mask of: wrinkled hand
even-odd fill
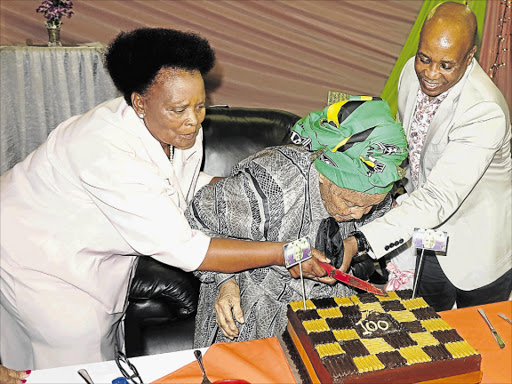
[[[26,379],[29,375],[30,371],[17,371],[6,367],[0,364],[0,384],[21,384],[26,382],[25,378]]]
[[[241,305],[240,290],[236,280],[233,278],[220,286],[216,301],[214,305],[217,317],[217,323],[223,334],[230,339],[237,337],[239,331],[234,320],[235,319],[240,323],[244,324],[243,310],[242,312]]]
[[[344,255],[343,262],[340,268],[339,268],[342,272],[346,272],[349,268],[351,264],[353,258],[357,253],[358,250],[356,238],[352,236],[343,240],[344,246]]]
[[[327,272],[315,261],[318,260],[328,263],[331,261],[325,257],[324,253],[314,248],[311,248],[313,257],[310,259],[302,263],[302,269],[303,277],[331,285],[333,285],[336,281],[335,279],[327,275]],[[300,278],[300,269],[299,265],[297,265],[288,269],[292,277],[296,278]]]

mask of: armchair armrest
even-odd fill
[[[139,322],[146,324],[152,324],[183,319],[193,316],[196,312],[199,289],[199,280],[190,272],[186,272],[180,269],[167,265],[149,257],[140,257],[138,265],[130,288],[129,295],[130,305],[134,307]]]
[[[191,273],[162,263],[150,257],[140,257],[129,291],[129,302],[124,323],[125,329],[125,346],[128,357],[154,354],[192,348],[193,342],[195,316],[199,292],[199,280]]]

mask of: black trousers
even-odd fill
[[[438,312],[452,309],[455,302],[458,308],[481,305],[491,303],[508,300],[512,291],[512,269],[508,271],[495,281],[489,284],[471,291],[466,291],[456,288],[447,278],[438,262],[437,258],[432,251],[425,251],[423,259],[423,265],[419,273],[415,278],[419,278],[416,294],[424,298],[426,302]],[[418,266],[420,259],[420,250],[416,262],[416,271],[418,271]],[[479,268],[476,264],[474,268]]]

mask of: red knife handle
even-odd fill
[[[326,271],[329,276],[334,277],[334,273],[335,267],[328,263],[322,262],[318,260],[316,260],[319,265]]]

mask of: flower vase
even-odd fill
[[[62,44],[60,40],[60,26],[47,26],[48,36],[48,46],[51,47],[57,47],[62,46]]]

